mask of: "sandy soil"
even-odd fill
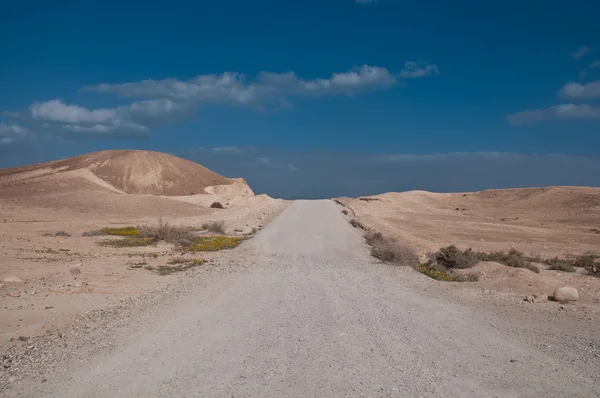
[[[26,173],[0,172],[0,353],[21,342],[17,338],[39,335],[48,328],[68,323],[73,315],[111,305],[126,297],[138,295],[165,285],[178,276],[160,276],[142,267],[164,265],[171,257],[181,257],[167,244],[136,248],[116,248],[100,247],[97,243],[107,237],[82,237],[83,232],[114,226],[157,225],[160,219],[176,226],[200,227],[206,221],[224,221],[227,233],[231,235],[244,235],[259,229],[287,205],[286,201],[255,195],[243,180],[226,180],[228,185],[207,187],[204,194],[185,196],[161,196],[128,194],[100,178],[85,167],[56,173],[39,173],[35,167],[30,167]],[[204,253],[200,256],[210,261],[208,267],[220,261],[220,253]],[[208,207],[214,202],[221,202],[226,209],[212,209]],[[67,231],[72,236],[45,236],[59,231]]]
[[[471,193],[457,193],[443,194],[418,191],[385,194],[364,198],[339,198],[350,213],[347,217],[358,219],[367,227],[399,240],[417,249],[422,255],[453,244],[463,249],[470,248],[480,251],[508,250],[513,248],[528,254],[536,254],[548,259],[555,256],[570,257],[586,253],[600,254],[600,235],[591,229],[600,228],[600,189],[583,187],[551,187],[543,188],[495,190]],[[480,281],[466,284],[457,284],[456,288],[477,291],[488,288],[509,298],[539,293],[552,294],[556,288],[567,285],[576,287],[580,294],[579,305],[600,308],[600,278],[589,276],[582,268],[573,273],[547,270],[547,266],[540,265],[541,273],[537,274],[525,269],[515,269],[494,263],[481,263],[471,270],[481,273]]]

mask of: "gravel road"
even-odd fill
[[[593,369],[587,374],[574,364],[577,353],[550,354],[512,330],[510,320],[488,313],[485,317],[460,302],[439,294],[432,282],[413,271],[378,263],[370,258],[361,236],[346,221],[332,201],[298,201],[293,203],[254,238],[232,253],[244,266],[223,273],[206,283],[189,282],[183,293],[169,304],[147,309],[149,315],[132,320],[127,332],[114,333],[114,347],[64,365],[66,371],[46,382],[7,390],[8,395],[67,397],[178,397],[213,396],[224,397],[397,396],[533,397],[594,397],[600,393]]]

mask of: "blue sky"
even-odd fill
[[[246,177],[258,191],[283,196],[314,196],[373,193],[397,189],[464,190],[514,186],[560,184],[600,185],[599,167],[600,124],[600,4],[592,1],[500,1],[383,1],[325,0],[317,1],[248,1],[144,3],[135,2],[25,1],[4,5],[0,18],[0,113],[0,168],[61,158],[102,149],[133,148],[163,151],[191,158],[226,175]],[[477,176],[469,174],[470,165],[487,173]],[[513,170],[515,163],[526,164],[526,170]],[[291,181],[305,182],[291,188]]]

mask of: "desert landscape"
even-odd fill
[[[168,225],[196,230],[198,234],[214,234],[201,228],[215,224],[222,227],[218,234],[245,238],[260,229],[286,206],[286,201],[262,195],[255,196],[244,180],[225,178],[195,163],[165,154],[142,151],[105,151],[66,160],[15,169],[0,169],[0,286],[3,304],[0,309],[0,351],[5,352],[16,344],[24,344],[27,338],[44,333],[49,325],[64,325],[75,315],[113,305],[124,298],[141,294],[166,285],[174,276],[163,276],[149,269],[167,265],[175,259],[200,258],[210,265],[218,261],[219,253],[211,251],[196,256],[175,251],[172,244],[159,241],[156,245],[133,247],[114,247],[98,245],[112,236],[94,231],[127,227]],[[224,208],[211,208],[212,203],[221,203]]]
[[[54,394],[65,396],[100,396],[124,385],[131,374],[145,384],[145,368],[134,360],[154,351],[147,361],[162,371],[156,380],[172,380],[157,346],[168,346],[167,363],[179,363],[173,369],[203,368],[202,356],[188,358],[189,345],[236,365],[213,381],[211,372],[202,373],[205,382],[186,392],[203,395],[209,391],[229,394],[244,385],[244,378],[232,383],[228,372],[245,372],[237,366],[248,361],[258,369],[266,362],[289,356],[308,380],[321,377],[310,369],[321,357],[316,347],[334,357],[345,356],[369,373],[373,363],[385,370],[384,380],[390,387],[405,363],[402,357],[379,363],[402,343],[406,354],[423,370],[410,375],[414,383],[397,390],[408,394],[420,391],[487,392],[490,397],[530,387],[515,364],[524,363],[538,379],[528,395],[573,390],[573,396],[592,396],[597,386],[600,361],[600,279],[596,273],[600,241],[600,188],[554,187],[444,194],[416,191],[317,201],[288,201],[255,194],[244,180],[223,177],[193,162],[162,153],[143,151],[102,151],[65,160],[0,171],[0,318],[0,351],[2,355],[1,388],[9,397]],[[433,388],[422,375],[431,372],[439,376],[455,361],[473,361],[455,371],[457,375]],[[182,392],[180,383],[167,388],[132,385],[127,393],[173,394]],[[301,381],[289,369],[279,375],[298,392],[319,391]],[[433,342],[440,364],[425,363],[420,350]],[[361,392],[366,386],[345,382],[332,387],[331,394],[349,388]],[[347,332],[354,336],[348,346],[329,352]],[[385,351],[352,351],[358,340],[363,347],[387,346]],[[516,265],[505,258],[488,254],[503,252],[518,256]],[[556,294],[559,288],[575,289],[576,297]],[[408,328],[410,344],[394,341]],[[445,342],[444,327],[460,338]],[[562,370],[560,377],[543,371],[545,366]],[[287,351],[306,352],[301,360]],[[194,329],[189,339],[178,333]],[[488,366],[486,354],[500,371]],[[477,348],[465,355],[466,347],[474,344]],[[391,245],[378,252],[380,242]],[[284,336],[281,345],[269,345]],[[341,372],[332,368],[328,378]],[[454,346],[447,353],[442,344]]]
[[[414,249],[422,259],[442,248],[454,245],[463,250],[468,249],[481,252],[507,252],[513,250],[530,259],[537,272],[521,267],[509,267],[493,261],[477,261],[469,269],[480,278],[468,284],[468,288],[489,289],[517,299],[525,299],[533,295],[551,295],[560,286],[573,286],[580,292],[579,302],[590,305],[590,311],[597,314],[600,301],[600,274],[596,273],[600,254],[600,189],[584,187],[549,187],[544,188],[510,189],[493,190],[471,193],[452,193],[444,194],[419,191],[392,193],[360,198],[340,198],[336,200],[347,213],[348,220],[357,220],[366,228],[398,241]]]

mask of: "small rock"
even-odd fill
[[[543,293],[538,293],[540,294],[534,294],[530,296],[527,296],[524,300],[529,302],[531,303],[535,303],[544,302],[548,300],[548,295]]]
[[[8,283],[22,283],[24,282],[20,277],[16,276],[8,276],[3,279],[3,282]]]
[[[567,286],[559,288],[554,292],[553,296],[555,301],[562,303],[566,303],[576,301],[579,299],[579,295],[577,289],[573,287]]]
[[[27,341],[28,339],[28,337],[24,336],[19,336],[17,339],[17,340],[22,341]]]
[[[7,292],[7,296],[9,297],[13,297],[15,298],[20,297],[20,294],[18,293],[9,292],[8,294]]]

